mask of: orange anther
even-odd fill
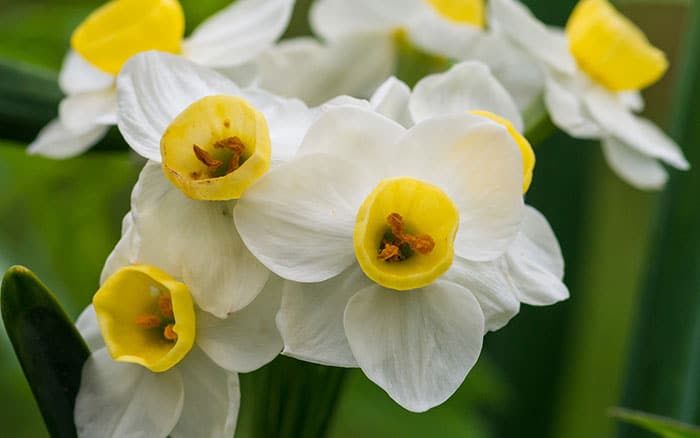
[[[223,164],[223,162],[215,159],[210,155],[210,153],[205,150],[194,144],[193,149],[195,155],[199,161],[200,161],[208,167],[210,171],[214,171]]]
[[[385,245],[378,256],[379,259],[386,261],[399,261],[402,257],[399,247],[394,245],[390,243],[385,243]]]
[[[174,324],[168,324],[164,329],[163,335],[166,339],[171,341],[175,341],[178,339],[178,335],[173,331]]]
[[[166,295],[160,295],[158,302],[159,308],[161,315],[167,318],[173,318],[174,316],[171,297]]]
[[[163,324],[161,318],[155,315],[151,314],[144,314],[136,318],[135,322],[139,327],[150,329],[159,327]]]

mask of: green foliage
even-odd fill
[[[643,293],[640,313],[638,317],[623,403],[629,407],[695,423],[700,422],[700,278],[697,271],[700,258],[700,204],[697,199],[700,188],[700,173],[696,170],[700,159],[700,112],[696,110],[700,97],[700,84],[697,80],[700,70],[700,2],[693,2],[690,9],[688,30],[684,43],[677,86],[674,91],[674,104],[669,118],[671,135],[683,148],[687,158],[694,168],[687,172],[674,172],[664,195],[659,222],[657,239]],[[636,432],[623,427],[621,436],[641,436]]]
[[[65,438],[76,436],[73,418],[73,408],[80,383],[82,366],[90,353],[84,341],[55,297],[35,275],[24,267],[16,266],[8,270],[3,280],[0,299],[3,321],[17,356],[43,416],[47,428],[52,437]]]
[[[677,422],[671,419],[636,411],[620,408],[614,408],[610,410],[610,415],[624,422],[638,426],[647,430],[658,434],[664,438],[700,438],[700,428],[683,423]]]

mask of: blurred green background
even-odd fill
[[[443,405],[422,415],[405,412],[355,369],[347,375],[330,428],[330,438],[365,436],[438,437],[612,437],[615,433],[614,422],[605,415],[609,407],[620,403],[629,363],[632,330],[647,267],[656,263],[650,242],[658,225],[659,195],[634,190],[617,179],[604,164],[598,145],[557,134],[538,147],[534,183],[526,199],[546,214],[559,238],[565,255],[571,300],[548,308],[525,307],[506,328],[486,336],[484,354],[458,393]],[[76,318],[96,290],[102,264],[118,239],[121,218],[129,207],[129,194],[143,162],[128,152],[95,152],[73,159],[58,162],[24,154],[24,145],[0,141],[0,218],[0,270],[17,263],[30,267],[54,291],[71,316]],[[58,72],[72,29],[101,2],[96,0],[0,0],[0,58],[17,60]],[[622,10],[645,29],[650,39],[668,53],[673,65],[665,79],[645,92],[647,115],[665,127],[678,74],[680,47],[687,30],[687,2],[643,2],[622,3]],[[3,437],[46,437],[41,419],[4,332],[0,336],[0,421]],[[544,22],[562,25],[575,2],[571,0],[532,0],[526,2]],[[224,0],[183,0],[189,29],[228,2]],[[239,437],[251,437],[251,407],[245,397],[255,398],[256,380],[244,377]],[[309,1],[300,1],[288,36],[307,33],[303,8]]]

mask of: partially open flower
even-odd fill
[[[115,82],[116,76],[131,57],[143,52],[154,50],[178,55],[203,65],[226,68],[229,73],[250,76],[250,62],[271,47],[285,30],[293,8],[294,0],[239,0],[232,3],[200,24],[188,37],[184,38],[185,18],[179,0],[111,0],[92,12],[75,30],[71,38],[71,49],[65,58],[59,80],[62,90],[66,95],[59,107],[59,116],[43,129],[29,148],[30,152],[57,158],[65,158],[83,152],[101,139],[112,125],[116,124],[116,99]]]
[[[555,124],[574,137],[601,139],[604,154],[612,170],[633,186],[644,189],[659,189],[669,176],[662,163],[685,171],[689,166],[679,147],[657,127],[647,120],[633,114],[643,109],[643,101],[638,91],[660,80],[669,65],[663,52],[649,43],[641,30],[625,17],[607,0],[580,0],[568,21],[565,31],[549,28],[539,21],[519,2],[512,0],[491,0],[491,20],[512,43],[522,48],[545,72],[544,98],[550,117]]]

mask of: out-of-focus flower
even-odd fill
[[[59,117],[48,124],[29,147],[30,152],[56,158],[64,158],[82,153],[101,139],[111,125],[116,124],[116,102],[115,79],[121,68],[130,57],[143,51],[156,50],[177,54],[200,64],[222,69],[235,76],[248,75],[252,68],[252,60],[275,42],[286,28],[295,0],[238,0],[205,21],[188,38],[184,38],[184,16],[178,0],[112,0],[93,12],[75,31],[71,39],[71,49],[65,58],[59,79],[60,86],[66,95],[59,107]]]
[[[172,266],[168,245],[162,245],[143,256],[140,247],[151,244],[142,239],[129,214],[125,217],[122,238],[109,258],[102,275],[102,285],[90,305],[78,319],[77,326],[93,352],[84,366],[74,416],[79,436],[219,437],[232,435],[236,424],[240,396],[237,372],[249,372],[272,360],[282,348],[282,341],[273,321],[280,304],[281,281],[271,280],[262,292],[246,308],[219,319],[200,309],[187,284],[182,282],[179,274],[174,277],[155,266]],[[140,264],[147,259],[159,265]]]
[[[644,189],[661,188],[669,177],[661,162],[679,169],[688,169],[688,164],[678,146],[651,122],[634,114],[642,109],[643,103],[639,90],[657,81],[668,67],[664,53],[651,45],[641,31],[606,0],[581,0],[568,20],[565,31],[543,25],[521,4],[513,0],[491,0],[491,23],[514,44],[526,51],[542,66],[546,75],[544,98],[549,114],[556,125],[574,137],[601,139],[604,154],[611,168],[622,178],[633,186]]]

